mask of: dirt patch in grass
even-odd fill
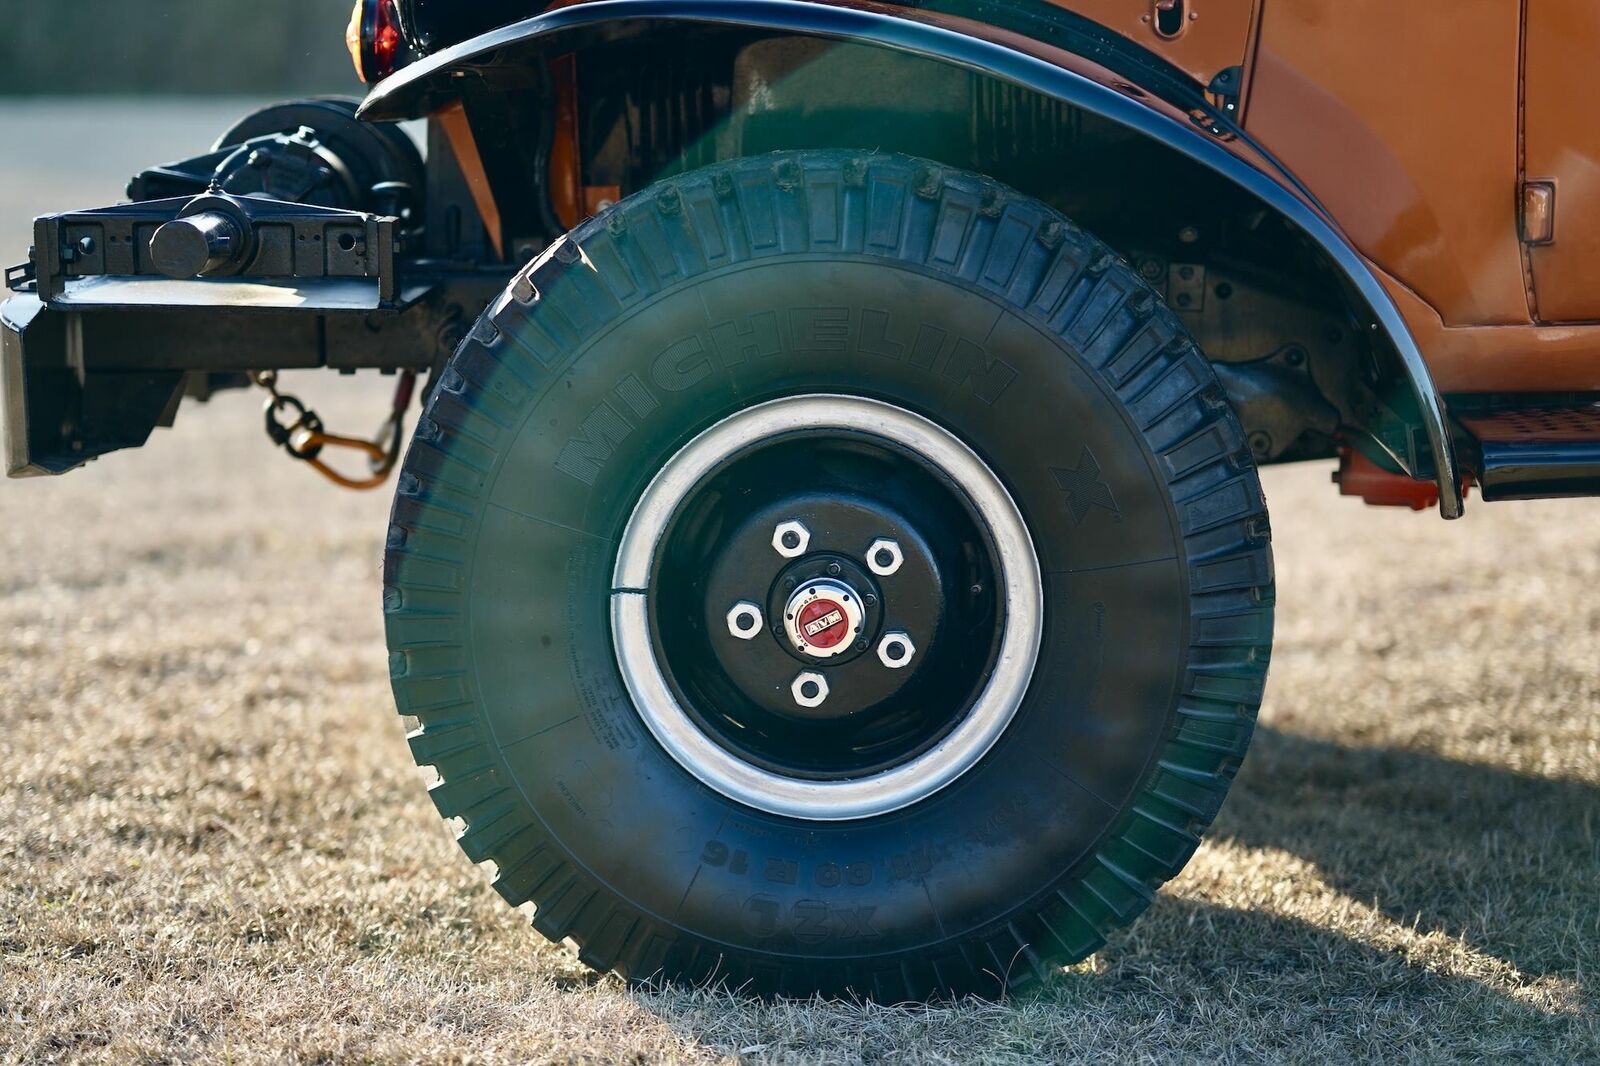
[[[1028,1062],[1091,1059],[1600,1058],[1600,503],[1476,504],[1462,523],[1368,509],[1333,496],[1324,467],[1271,471],[1266,479],[1279,559],[1280,632],[1260,735],[1212,837],[1144,919],[1093,958],[1023,1000],[904,1008],[841,1003],[764,1003],[697,989],[638,994],[587,972],[503,905],[455,846],[425,797],[387,692],[378,600],[385,497],[342,494],[267,450],[252,396],[190,408],[144,452],[113,456],[64,479],[0,485],[0,932],[0,1054],[10,1059],[603,1061]],[[383,382],[303,379],[337,423],[374,421]]]

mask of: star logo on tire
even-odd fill
[[[1065,496],[1074,524],[1080,524],[1092,508],[1100,507],[1112,514],[1115,519],[1120,520],[1120,510],[1109,486],[1102,478],[1100,466],[1090,450],[1084,446],[1075,469],[1051,468],[1052,473]]]

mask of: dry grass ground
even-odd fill
[[[584,972],[565,950],[542,942],[461,856],[424,796],[387,692],[377,593],[386,498],[343,494],[267,450],[252,397],[232,395],[184,413],[145,450],[111,457],[61,480],[0,484],[0,1054],[0,1060],[314,1060],[943,1062],[1434,1059],[1600,1060],[1600,501],[1472,506],[1464,522],[1368,509],[1333,496],[1322,467],[1268,473],[1279,563],[1280,632],[1259,738],[1210,840],[1137,927],[1039,992],[1010,1003],[887,1009],[846,1003],[764,1003],[694,989],[638,994]],[[297,378],[338,426],[377,419],[379,381]],[[0,185],[0,207],[46,194]]]

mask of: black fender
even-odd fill
[[[1410,386],[1432,453],[1441,515],[1454,519],[1463,513],[1463,495],[1442,401],[1419,347],[1392,299],[1359,251],[1352,246],[1301,182],[1241,129],[1210,108],[1196,116],[1173,102],[1171,91],[1134,96],[1010,46],[926,22],[914,9],[863,9],[803,0],[590,0],[503,27],[424,58],[375,86],[357,115],[374,122],[416,117],[454,100],[458,78],[529,64],[541,58],[688,24],[759,30],[876,46],[972,70],[1065,102],[1153,139],[1234,183],[1283,217],[1323,251],[1366,309],[1368,329],[1391,345]]]

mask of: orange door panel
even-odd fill
[[[1246,120],[1246,127],[1308,185],[1359,249],[1435,307],[1447,325],[1528,323],[1531,319],[1517,223],[1520,9],[1515,0],[1440,3],[1417,0],[1264,0]],[[1574,8],[1595,0],[1568,0]]]
[[[1529,247],[1537,315],[1542,322],[1568,322],[1600,319],[1600,118],[1595,107],[1595,77],[1600,74],[1600,4],[1592,0],[1526,0],[1525,102],[1526,180],[1553,185],[1548,242]]]

